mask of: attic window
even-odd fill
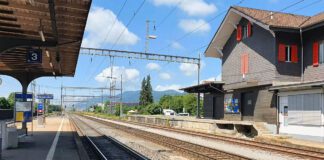
[[[291,46],[290,45],[286,45],[285,48],[285,55],[286,53],[285,57],[285,61],[287,62],[291,62],[291,54],[292,56],[291,51]]]

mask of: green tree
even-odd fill
[[[170,107],[170,103],[172,99],[172,96],[168,95],[165,95],[161,97],[159,101],[159,105],[164,109],[168,109]]]
[[[153,96],[151,82],[151,78],[149,74],[147,77],[145,89],[147,98],[147,104],[149,104],[153,103]]]
[[[101,113],[102,112],[102,108],[103,107],[99,106],[96,105],[92,107],[94,107],[94,112]]]
[[[141,88],[139,100],[139,104],[141,105],[145,105],[146,101],[146,90],[145,92],[146,88],[145,85],[146,87],[146,80],[147,79],[143,78],[141,86]]]
[[[151,115],[160,114],[161,112],[161,106],[159,104],[155,103],[150,103],[152,104],[148,104],[145,108],[146,108],[146,113],[150,114]]]
[[[10,105],[6,98],[2,97],[0,97],[0,108],[3,109],[9,109],[10,107]]]
[[[149,74],[147,77],[142,80],[142,84],[140,93],[140,97],[139,99],[140,105],[145,106],[149,104],[153,103],[153,94],[152,92],[151,79]]]
[[[15,93],[13,92],[11,92],[8,97],[7,99],[10,105],[10,108],[13,108],[15,104]]]

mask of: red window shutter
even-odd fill
[[[247,27],[247,37],[251,37],[252,33],[252,26],[250,22],[248,22]]]
[[[248,72],[248,54],[245,54],[244,63],[244,73],[247,74]]]
[[[236,36],[237,41],[241,41],[242,37],[242,27],[243,26],[239,25],[237,27],[237,38]]]
[[[241,74],[247,74],[248,72],[248,54],[242,54],[241,57]]]
[[[241,56],[241,74],[245,74],[245,56],[243,53]]]
[[[282,44],[279,44],[278,51],[278,61],[280,61],[284,62],[286,57],[285,58],[286,54],[286,52],[285,54],[286,50],[285,47],[286,49],[286,45]]]
[[[319,43],[318,42],[314,42],[313,45],[313,65],[314,67],[318,67],[319,65]]]
[[[294,63],[298,63],[298,50],[297,45],[291,45],[291,55],[292,53],[291,58],[292,56],[291,61]]]

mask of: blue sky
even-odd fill
[[[145,46],[146,20],[155,21],[156,30],[153,30],[153,23],[151,23],[150,32],[158,37],[154,40],[150,40],[149,51],[162,54],[170,54],[194,57],[198,57],[198,53],[203,53],[206,47],[201,47],[208,44],[213,36],[225,15],[223,14],[207,24],[208,20],[226,10],[232,5],[236,4],[241,0],[147,0],[130,25],[126,26],[128,22],[142,2],[142,0],[128,0],[123,10],[116,21],[115,20],[117,14],[125,0],[93,0],[84,38],[82,45],[86,47],[110,48],[116,49],[138,51],[144,51]],[[119,77],[122,73],[124,77],[124,90],[140,90],[140,83],[144,76],[151,74],[153,89],[158,90],[175,89],[195,84],[197,83],[197,74],[194,66],[174,63],[172,63],[140,60],[114,59],[114,75]],[[108,76],[111,65],[108,57],[95,57],[80,55],[75,76],[73,77],[41,78],[37,79],[37,91],[50,93],[54,93],[56,98],[58,98],[61,85],[66,86],[77,86],[100,87],[107,86],[107,80],[101,76]],[[298,2],[295,0],[245,0],[240,6],[278,11],[286,6]],[[313,15],[323,11],[324,0],[306,0],[286,10],[284,12],[306,15]],[[201,79],[220,79],[221,69],[221,61],[218,59],[202,57]],[[10,92],[17,92],[21,91],[21,86],[15,79],[2,75],[0,75],[4,82],[0,86],[0,97],[4,96],[7,97]],[[195,32],[178,41],[179,38],[201,25],[204,25]],[[168,13],[175,9],[165,21],[161,23]],[[117,43],[116,40],[125,27],[125,30]],[[315,2],[315,4],[303,9],[300,9]],[[115,21],[115,26],[111,25]]]

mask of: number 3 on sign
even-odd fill
[[[42,63],[42,50],[38,49],[32,49],[28,51],[27,58],[27,62],[30,63]]]
[[[38,59],[37,56],[38,58],[37,52],[36,54],[35,52],[31,54],[31,59],[32,61],[36,61]]]

